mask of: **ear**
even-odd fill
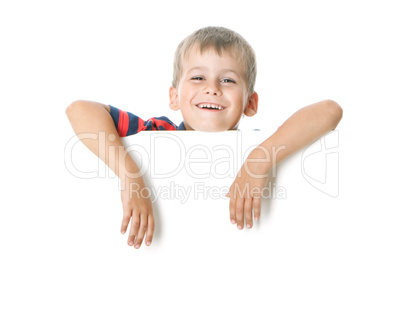
[[[244,112],[245,115],[249,117],[253,116],[257,113],[258,107],[258,94],[255,92],[254,92],[249,96],[248,103]]]
[[[172,110],[176,111],[180,109],[179,104],[179,99],[178,94],[177,89],[171,86],[169,90],[169,96],[170,102],[169,106]]]

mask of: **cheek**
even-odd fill
[[[192,89],[191,88],[187,86],[183,86],[182,90],[181,88],[181,93],[180,95],[182,100],[189,99],[192,92]]]
[[[245,103],[245,102],[247,96],[242,88],[240,88],[231,91],[231,98],[237,102],[240,103]]]
[[[237,104],[239,104],[237,105],[243,108],[241,109],[244,109],[247,103],[246,100],[246,98],[241,96],[242,95],[236,95],[234,99],[236,103]]]

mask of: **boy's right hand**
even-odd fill
[[[125,185],[127,187],[121,191],[121,196],[123,208],[123,217],[121,229],[121,233],[125,234],[131,218],[131,225],[128,240],[127,242],[129,246],[134,246],[137,250],[141,245],[146,234],[145,244],[149,246],[151,244],[154,231],[154,220],[151,201],[149,195],[149,189],[146,188],[142,178],[137,178],[128,180]]]

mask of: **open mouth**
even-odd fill
[[[203,110],[216,111],[221,111],[225,109],[227,107],[222,106],[218,104],[210,103],[200,103],[196,105],[199,108]]]

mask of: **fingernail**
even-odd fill
[[[251,228],[250,224],[247,224],[247,228],[251,229],[249,228]]]
[[[234,224],[237,222],[235,220],[231,220],[231,223]]]
[[[136,245],[135,248],[138,249],[140,248],[140,245]]]
[[[124,234],[125,232],[125,230],[122,230],[121,233]]]
[[[150,244],[149,240],[148,242],[147,240],[146,245],[149,246]]]
[[[132,240],[131,242],[130,240],[129,245],[132,246],[133,244]]]
[[[236,227],[239,229],[241,229],[241,226],[239,225]]]
[[[259,220],[259,217],[257,217],[253,218],[257,221]]]

